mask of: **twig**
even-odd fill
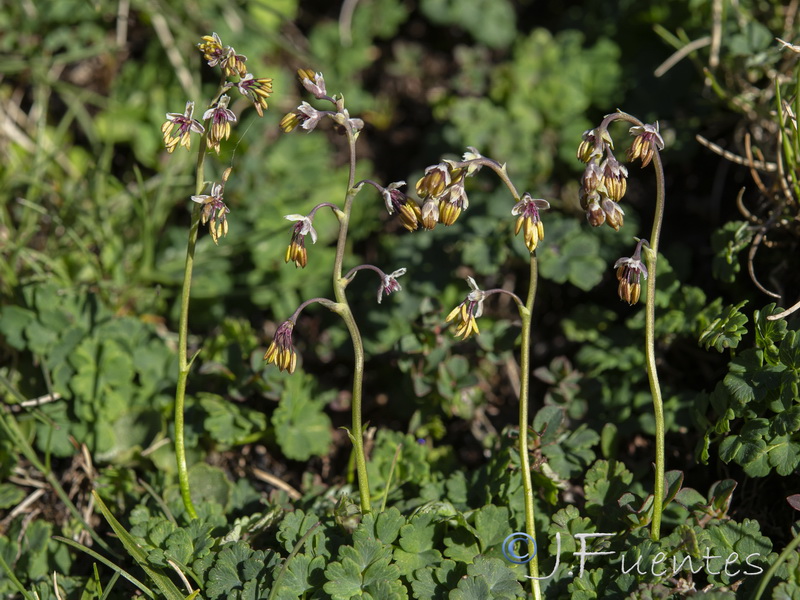
[[[754,161],[750,164],[747,159],[733,153],[710,141],[698,133],[695,138],[700,144],[706,147],[715,153],[725,158],[730,161],[743,166],[750,166],[764,172],[774,172],[779,169],[775,163],[759,161]]]
[[[341,9],[339,19],[339,32],[341,44],[346,47],[349,47],[352,43],[352,20],[354,12],[359,0],[344,0]]]
[[[263,470],[253,467],[252,472],[255,477],[272,485],[284,491],[294,500],[298,500],[302,498],[302,494],[290,485],[277,477]]]
[[[709,67],[713,69],[717,67],[719,63],[719,57],[722,33],[722,0],[714,0],[712,6],[712,18],[711,41],[711,46],[709,58]]]
[[[790,315],[800,309],[800,300],[789,308],[779,313],[773,315],[767,316],[767,320],[773,321],[781,319]]]
[[[745,134],[745,153],[748,160],[752,178],[763,195],[767,196],[768,192],[761,179],[754,165],[754,161],[751,144],[751,137],[749,132]]]
[[[694,51],[709,45],[713,40],[708,36],[690,42],[675,52],[655,69],[654,74],[655,77],[660,77],[667,73],[672,67]]]
[[[154,5],[150,15],[154,29],[166,53],[168,58],[174,69],[184,91],[190,97],[196,96],[196,86],[180,52],[177,47],[175,39],[163,14]]]

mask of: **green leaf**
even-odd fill
[[[114,517],[97,493],[93,491],[92,494],[99,509],[122,543],[126,550],[146,573],[168,600],[184,600],[184,596],[171,580],[170,578],[162,573],[160,569],[152,568],[148,563],[146,555],[140,548],[134,539],[122,526]],[[144,590],[147,588],[140,588]]]
[[[475,540],[474,535],[460,526],[459,528],[452,530],[445,536],[444,541],[446,548],[443,554],[447,557],[459,562],[472,563],[473,559],[480,551],[478,544]]]
[[[712,261],[712,274],[715,279],[732,284],[741,268],[738,258],[738,254],[749,245],[752,240],[754,233],[746,221],[730,221],[712,235],[711,244],[715,255]]]
[[[200,393],[197,398],[208,416],[204,419],[204,427],[213,440],[221,444],[230,446],[256,442],[266,429],[266,418],[263,412],[253,410],[226,400],[216,394]]]
[[[409,524],[403,526],[400,530],[399,548],[394,550],[394,557],[401,574],[406,577],[416,570],[437,565],[442,559],[441,553],[434,548],[434,538],[436,533],[434,521],[436,516],[431,513],[414,516]]]
[[[253,551],[244,541],[238,541],[225,546],[218,554],[214,563],[208,574],[208,581],[205,589],[206,595],[210,598],[224,598],[229,599],[248,598],[251,593],[261,586],[265,574],[264,551]]]
[[[800,444],[789,436],[779,436],[771,440],[768,447],[768,458],[770,466],[774,467],[778,474],[785,477],[794,473],[800,463]]]
[[[21,502],[25,497],[25,491],[21,488],[10,483],[0,483],[0,509],[7,509],[15,506]]]
[[[505,507],[500,507],[492,505],[487,505],[478,510],[474,518],[474,522],[477,535],[483,553],[486,553],[489,548],[500,545],[503,541],[511,532],[509,508]]]
[[[779,357],[778,345],[786,334],[787,324],[784,319],[772,320],[766,318],[782,311],[774,303],[772,303],[759,310],[754,311],[755,337],[756,346],[764,351],[770,362],[775,363]]]
[[[516,579],[514,572],[502,560],[480,556],[467,569],[468,575],[486,583],[491,595],[484,597],[500,600],[514,600],[517,596],[522,594],[522,587]]]
[[[322,403],[311,399],[311,376],[298,374],[288,379],[282,399],[271,420],[274,427],[277,441],[285,455],[292,460],[306,461],[313,456],[322,456],[328,453],[332,439],[330,418],[322,411]]]
[[[707,349],[713,347],[719,352],[729,348],[737,348],[742,338],[747,332],[745,325],[748,321],[747,316],[739,312],[748,301],[743,301],[736,305],[728,305],[713,322],[704,329],[699,338],[699,343]]]
[[[771,431],[778,435],[782,435],[791,434],[800,430],[800,405],[795,405],[790,408],[778,414],[771,422]]]
[[[493,48],[505,48],[514,40],[516,33],[515,11],[512,5],[506,0],[476,0],[468,4],[461,3],[456,0],[423,0],[420,7],[425,15],[435,23],[460,26],[470,33],[476,41]]]
[[[605,263],[600,256],[599,242],[596,237],[581,229],[576,221],[564,221],[565,231],[551,231],[546,229],[547,238],[541,243],[539,266],[539,271],[542,277],[558,283],[564,283],[568,281],[580,289],[586,291],[590,290],[600,282],[606,269]]]
[[[233,486],[222,469],[203,463],[197,463],[189,469],[189,480],[192,498],[195,503],[202,503],[215,502],[227,510],[230,504]]]
[[[459,581],[457,588],[450,593],[449,600],[486,600],[491,598],[489,585],[485,580],[471,577]]]
[[[285,515],[279,526],[276,538],[287,552],[291,552],[301,537],[307,533],[307,531],[321,520],[313,512],[305,513],[301,508],[296,510]],[[329,557],[330,553],[325,546],[325,536],[318,528],[306,542],[307,546],[313,549],[309,554],[316,555],[321,555]]]
[[[779,351],[780,361],[789,368],[796,371],[800,369],[800,334],[796,331],[789,331],[782,340]]]
[[[36,320],[36,313],[28,309],[18,306],[5,306],[0,309],[0,332],[5,338],[5,340],[9,345],[18,350],[23,350],[27,348],[27,341],[25,331],[28,326]]]
[[[395,540],[403,527],[405,520],[399,510],[395,507],[391,507],[377,516],[375,523],[375,534],[377,538],[385,544],[392,544]]]
[[[628,488],[633,478],[632,474],[626,469],[624,464],[616,461],[599,460],[587,471],[584,487],[587,514],[599,516],[607,512],[610,507],[616,506],[618,499]]]
[[[555,556],[558,549],[558,543],[556,539],[556,534],[560,534],[561,542],[560,550],[562,554],[575,552],[577,549],[575,533],[594,533],[596,530],[595,526],[590,519],[581,516],[577,508],[569,504],[566,508],[561,509],[556,512],[548,529],[548,535],[550,542],[548,553],[551,556]]]
[[[275,597],[276,600],[294,600],[318,589],[324,584],[325,559],[321,556],[312,557],[305,554],[297,554],[290,560]]]

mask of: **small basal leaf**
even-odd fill
[[[467,572],[469,576],[474,577],[487,583],[491,596],[486,596],[500,600],[514,600],[518,595],[522,593],[522,587],[516,579],[514,572],[502,560],[480,556],[473,563],[467,567]]]
[[[471,577],[459,581],[457,588],[450,593],[449,600],[486,600],[491,598],[489,584],[485,581],[479,578]]]
[[[325,570],[325,577],[329,580],[324,584],[323,589],[335,600],[348,600],[355,596],[360,596],[362,591],[362,583],[361,570],[357,564],[349,558],[344,558],[341,562],[337,561],[330,563]]]

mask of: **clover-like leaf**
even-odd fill
[[[361,570],[358,565],[350,558],[345,558],[341,561],[336,561],[329,564],[325,571],[325,576],[329,581],[323,585],[323,589],[332,596],[333,600],[348,600],[355,596],[360,596],[362,591],[362,583]]]
[[[310,376],[295,376],[287,380],[282,400],[272,416],[272,423],[275,428],[275,435],[281,449],[288,458],[295,460],[307,460],[312,456],[321,456],[327,453],[332,440],[331,425],[330,419],[322,410],[322,403],[316,399],[312,399],[311,392]]]
[[[599,460],[587,471],[584,487],[586,502],[586,509],[589,514],[599,516],[607,512],[610,506],[614,506],[621,495],[626,491],[632,480],[633,476],[621,462],[613,461]]]
[[[699,336],[699,343],[707,349],[713,347],[719,352],[729,348],[737,348],[742,338],[747,332],[745,325],[749,319],[739,311],[748,302],[745,300],[736,305],[729,305],[704,330]]]
[[[403,526],[400,530],[399,548],[394,549],[394,557],[397,565],[402,575],[407,576],[418,569],[438,564],[442,559],[441,553],[434,548],[435,526],[435,517],[431,512],[413,517],[409,524]]]

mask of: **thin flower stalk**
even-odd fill
[[[607,116],[597,129],[586,133],[578,152],[578,157],[587,162],[598,159],[597,154],[604,145],[613,149],[607,129],[611,122],[621,120],[633,125],[629,132],[636,137],[627,155],[630,160],[641,159],[643,168],[652,162],[656,177],[656,202],[654,219],[648,245],[642,246],[641,241],[638,247],[643,248],[646,268],[640,267],[641,274],[646,277],[647,287],[645,313],[645,347],[647,374],[653,403],[655,426],[655,475],[653,499],[653,515],[651,523],[651,540],[659,541],[665,489],[665,430],[663,402],[657,371],[655,353],[655,304],[658,249],[665,205],[665,183],[663,166],[660,151],[665,146],[657,125],[646,124],[629,114],[619,111]],[[629,288],[626,299],[630,304],[634,297],[638,301],[638,291]],[[606,218],[615,218],[606,211]],[[586,217],[593,221],[588,211]],[[613,202],[614,208],[619,207]]]
[[[349,280],[342,276],[343,263],[346,247],[348,228],[353,202],[359,188],[355,188],[356,146],[356,133],[349,118],[341,120],[347,136],[349,151],[349,168],[347,193],[343,210],[336,213],[340,224],[334,264],[333,281],[334,296],[337,303],[335,310],[344,321],[352,340],[354,352],[354,371],[352,392],[351,413],[352,421],[349,435],[353,444],[360,499],[361,514],[371,513],[371,504],[369,483],[364,446],[364,434],[362,420],[362,401],[364,366],[364,347],[360,332],[346,297],[345,288]]]
[[[381,277],[377,298],[379,303],[383,296],[401,290],[397,279],[406,271],[402,268],[388,275],[376,267],[364,265],[351,270],[345,277],[342,273],[350,218],[354,200],[364,182],[355,185],[356,151],[356,140],[365,123],[360,119],[350,117],[341,96],[328,96],[323,75],[309,70],[299,70],[298,74],[300,82],[315,98],[333,103],[336,111],[319,110],[305,102],[284,116],[280,123],[281,130],[288,133],[299,127],[310,133],[327,117],[335,122],[338,131],[347,137],[349,152],[349,173],[344,204],[341,209],[329,203],[323,203],[306,215],[289,215],[285,218],[295,222],[292,232],[292,239],[285,258],[287,262],[292,261],[300,268],[307,264],[307,253],[305,247],[305,236],[310,235],[313,243],[315,234],[312,224],[315,210],[323,206],[330,206],[339,221],[339,228],[332,279],[335,301],[325,305],[342,318],[352,341],[354,352],[354,369],[351,406],[352,424],[348,433],[353,445],[353,461],[357,474],[361,513],[366,514],[372,511],[371,500],[364,446],[364,429],[362,423],[362,404],[364,367],[365,363],[363,341],[352,311],[345,294],[345,289],[357,271],[366,268],[375,270]],[[268,356],[272,361],[288,370],[293,370],[294,359],[285,335],[281,346],[276,346]],[[398,194],[392,194],[400,184],[392,184],[386,189],[371,182],[389,197],[384,199],[388,206],[400,201]],[[404,212],[407,229],[412,225],[413,210]]]
[[[473,290],[467,300],[448,314],[448,321],[460,317],[455,333],[465,339],[473,333],[479,334],[477,323],[473,317],[480,316],[482,303],[486,296],[500,292],[511,295],[517,304],[521,320],[520,384],[518,424],[519,428],[518,448],[525,503],[525,532],[536,545],[535,506],[529,452],[528,434],[529,428],[531,324],[538,282],[538,265],[535,250],[539,240],[544,238],[544,230],[537,211],[549,208],[549,203],[543,200],[534,199],[527,193],[521,196],[508,175],[506,166],[492,159],[482,156],[472,147],[462,162],[450,161],[449,166],[454,169],[465,169],[468,175],[485,166],[493,170],[510,191],[515,203],[511,214],[517,217],[515,233],[523,232],[524,241],[530,252],[530,278],[525,304],[514,294],[500,289],[482,292],[470,281]],[[531,557],[528,566],[534,600],[542,600],[543,596],[539,582],[538,555],[530,548]]]
[[[191,519],[197,519],[198,515],[191,497],[185,448],[185,397],[188,378],[192,363],[196,355],[188,359],[188,317],[195,250],[203,209],[201,204],[195,203],[192,210],[181,294],[178,339],[178,377],[175,400],[175,447],[180,493],[187,512]],[[195,194],[200,195],[204,187],[204,165],[206,153],[206,137],[203,136],[199,145],[196,167]]]
[[[199,144],[195,172],[195,187],[181,293],[178,332],[178,378],[175,395],[175,450],[180,493],[187,513],[191,519],[197,519],[198,515],[191,497],[185,447],[185,401],[188,376],[197,353],[188,358],[188,320],[195,251],[200,225],[208,223],[210,232],[215,245],[228,231],[227,215],[229,210],[222,200],[223,189],[231,170],[227,169],[222,177],[222,183],[213,183],[209,194],[202,194],[205,187],[204,167],[207,150],[212,147],[219,154],[219,143],[230,136],[230,122],[236,122],[236,116],[227,108],[228,98],[225,94],[234,84],[226,80],[233,75],[249,81],[253,77],[247,77],[246,57],[237,54],[233,48],[222,45],[219,36],[215,33],[210,36],[204,36],[198,47],[211,67],[220,66],[223,72],[220,86],[203,117],[205,124],[201,125],[192,119],[193,103],[187,103],[185,113],[181,115],[172,113],[167,115],[168,122],[161,128],[168,152],[172,152],[178,144],[190,149],[190,132],[202,133]],[[265,98],[272,92],[270,79],[258,79],[243,91],[259,96],[251,98],[261,103],[261,109],[266,108]],[[174,136],[170,133],[176,124],[180,128]],[[257,108],[260,116],[264,111]]]

